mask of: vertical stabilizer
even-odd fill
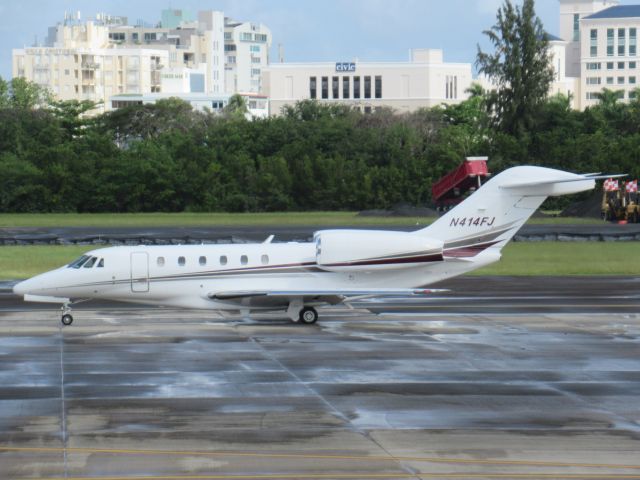
[[[547,168],[532,166],[521,166],[509,169],[495,176],[474,193],[431,225],[414,233],[444,241],[444,257],[472,257],[489,248],[500,249],[505,245],[540,206],[548,196],[555,196],[574,193],[594,188],[596,178]]]

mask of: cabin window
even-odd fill
[[[178,262],[179,266],[185,266],[186,262],[185,257],[181,256],[178,258]]]
[[[221,256],[220,259],[220,264],[222,265],[226,265],[228,260],[226,256]]]
[[[266,255],[262,255],[261,260],[261,261],[263,265],[267,265],[269,263],[269,259],[268,255],[264,254]]]
[[[92,268],[95,264],[97,260],[97,258],[95,257],[91,257],[85,264],[84,262],[83,268]]]
[[[105,259],[101,258],[98,263],[97,268],[103,268],[104,266],[104,260]]]
[[[158,257],[157,260],[157,266],[159,267],[163,267],[165,264],[165,258],[163,257]]]
[[[242,265],[247,265],[248,261],[248,257],[246,255],[242,255],[240,260]]]
[[[206,266],[207,262],[207,258],[204,256],[200,256],[199,259],[199,265],[202,266]]]

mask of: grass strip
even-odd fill
[[[518,276],[537,275],[640,275],[640,242],[518,242],[509,244],[503,251],[503,256],[500,262],[470,273],[474,275],[514,275]],[[91,246],[0,246],[0,280],[23,279],[50,270],[68,263],[86,251],[92,250]]]

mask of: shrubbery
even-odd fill
[[[640,101],[625,105],[605,96],[599,106],[580,112],[570,110],[567,98],[555,97],[546,101],[537,112],[533,128],[517,138],[490,126],[483,92],[475,88],[472,97],[460,105],[421,110],[401,115],[385,109],[366,115],[345,106],[305,101],[286,109],[282,116],[250,121],[232,111],[221,115],[193,111],[189,105],[177,99],[163,100],[154,105],[131,107],[91,118],[82,116],[91,104],[74,102],[51,103],[27,84],[10,87],[3,81],[0,85],[0,212],[282,211],[293,210],[325,210],[385,208],[400,202],[420,205],[429,204],[431,184],[469,155],[489,155],[492,172],[517,164],[536,164],[583,172],[608,171],[640,174]]]

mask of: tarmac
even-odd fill
[[[448,478],[640,478],[640,277],[463,277],[440,285],[454,291],[428,300],[390,299],[358,303],[353,309],[332,307],[321,310],[319,323],[313,326],[291,324],[276,313],[251,318],[225,317],[213,312],[137,308],[116,304],[88,304],[76,310],[72,327],[61,327],[57,310],[33,308],[5,291],[0,293],[0,478],[16,480],[39,478],[159,479]]]

